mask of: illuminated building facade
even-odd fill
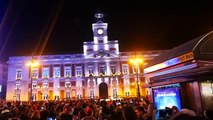
[[[148,61],[166,51],[154,51],[132,52],[119,52],[119,45],[117,40],[112,41],[108,41],[107,28],[109,24],[102,22],[103,14],[98,14],[94,15],[97,19],[96,23],[92,24],[93,38],[93,42],[83,42],[83,54],[67,54],[55,55],[29,56],[20,56],[10,57],[8,63],[9,74],[8,78],[7,87],[7,100],[19,100],[28,101],[32,95],[33,100],[42,100],[75,99],[79,99],[83,98],[90,99],[102,98],[100,99],[108,98],[131,97],[136,97],[136,81],[138,76],[140,80],[139,83],[140,87],[144,83],[144,79],[142,79],[143,68],[143,64],[136,68],[129,63],[129,59],[135,57],[141,57],[145,61],[144,65]],[[34,59],[39,61],[41,65],[34,67],[26,67],[27,62],[34,60]],[[141,88],[141,95],[146,95],[146,91]],[[136,75],[136,70],[138,70],[138,74]]]
[[[5,99],[6,97],[6,92],[7,78],[7,65],[5,63],[1,62],[0,63],[0,99]]]

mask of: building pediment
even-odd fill
[[[110,50],[99,49],[101,50],[95,51],[87,55],[86,58],[100,58],[113,57],[117,57],[118,55],[109,51]]]

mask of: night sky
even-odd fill
[[[183,2],[176,2],[172,1],[171,3],[165,2],[117,2],[89,1],[89,4],[82,1],[78,3],[71,0],[0,0],[0,60],[7,61],[9,56],[19,56],[35,54],[66,54],[83,53],[83,41],[93,41],[92,24],[95,22],[94,13],[101,12],[105,14],[104,21],[108,23],[108,34],[109,40],[118,40],[119,42],[121,52],[129,51],[150,50],[163,50],[172,48],[213,30],[213,10],[212,3],[204,1],[197,2],[193,1],[187,3]]]

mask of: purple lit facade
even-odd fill
[[[7,69],[7,65],[4,63],[0,62],[0,99],[5,99],[6,97],[6,92],[7,78],[7,72],[8,74]]]
[[[137,77],[134,70],[138,69],[141,89],[140,89],[142,97],[143,96],[147,95],[146,89],[142,88],[143,83],[144,85],[144,80],[142,76],[143,72],[143,65],[147,63],[150,60],[166,51],[148,51],[126,52],[120,52],[118,40],[108,41],[107,28],[108,24],[103,22],[102,19],[103,15],[96,15],[97,22],[92,24],[93,37],[93,41],[83,43],[83,54],[68,54],[52,55],[32,56],[14,56],[9,58],[8,65],[8,70],[7,95],[7,100],[17,100],[26,101],[30,100],[30,96],[32,96],[33,100],[48,100],[71,99],[83,99],[81,98],[92,99],[100,98],[102,99],[109,98],[113,99],[123,97],[136,97],[136,83]],[[144,59],[144,63],[139,68],[136,68],[129,63],[129,59],[134,57],[140,57]],[[27,62],[32,61],[32,59],[36,59],[40,62],[39,66],[30,68],[26,66]]]

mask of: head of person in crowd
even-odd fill
[[[125,108],[124,106],[123,112],[123,116],[125,120],[136,120],[137,118],[137,116],[134,110],[131,106],[126,106]]]
[[[48,118],[49,114],[47,110],[41,110],[40,113],[40,120],[46,120]]]
[[[39,111],[34,111],[31,116],[31,119],[34,120],[39,120],[40,119],[40,115]]]
[[[143,107],[142,106],[138,106],[137,108],[136,106],[135,112],[137,116],[137,118],[142,118],[142,115],[145,114],[145,111]]]
[[[78,118],[81,119],[86,116],[86,115],[85,111],[81,108],[80,110],[79,108]]]
[[[155,110],[157,109],[155,105],[153,104],[155,103],[149,103],[147,111],[147,113],[151,113]]]
[[[92,116],[93,114],[93,109],[92,108],[87,106],[85,110],[86,116]]]

